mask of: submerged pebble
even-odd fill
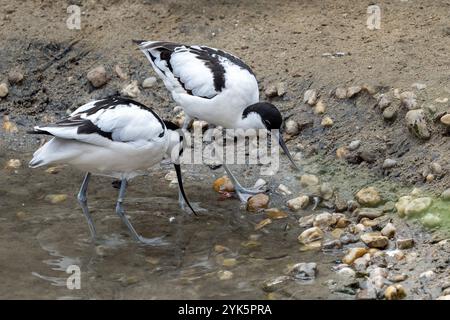
[[[351,248],[347,251],[346,255],[342,258],[343,263],[350,265],[358,258],[362,257],[364,255],[368,252],[368,249],[367,248],[359,247],[354,247],[356,248]]]
[[[287,204],[288,208],[294,211],[298,211],[298,210],[306,208],[309,204],[309,197],[305,195],[303,195],[298,197],[297,197],[288,201],[287,200]]]
[[[22,164],[20,160],[18,159],[11,159],[9,160],[8,160],[5,166],[5,169],[16,169],[20,168]]]
[[[53,204],[56,204],[65,201],[68,197],[68,195],[66,194],[50,194],[46,196],[45,195],[45,200]]]
[[[270,209],[266,209],[265,212],[268,218],[275,220],[276,219],[281,219],[289,217],[287,216],[289,215],[285,212],[276,208],[268,208]]]
[[[269,200],[270,200],[268,195],[262,193],[253,196],[248,199],[247,206],[247,210],[250,212],[257,212],[268,207]]]
[[[287,267],[287,274],[295,278],[295,279],[306,280],[310,280],[315,278],[317,271],[317,264],[313,262],[307,263],[301,262],[303,263],[297,263],[293,265]]]
[[[358,202],[359,203],[364,206],[374,207],[381,203],[382,200],[380,195],[377,189],[373,187],[368,187],[364,188],[359,191],[358,192],[355,197]]]
[[[319,240],[323,238],[323,233],[321,229],[317,227],[312,227],[302,232],[298,237],[298,241],[303,244],[307,244],[312,242],[315,241]]]
[[[266,292],[272,292],[276,291],[280,289],[288,283],[286,282],[292,281],[291,277],[287,276],[279,276],[265,281],[262,285],[262,289]]]

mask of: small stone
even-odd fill
[[[0,83],[0,98],[3,98],[7,96],[9,92],[9,91],[8,87],[6,83]]]
[[[357,247],[353,248],[350,248],[347,252],[343,259],[342,258],[343,263],[350,265],[358,258],[362,257],[364,255],[368,252],[367,248]]]
[[[233,278],[233,272],[226,270],[219,270],[217,273],[219,280],[226,281],[224,280],[229,280]]]
[[[272,292],[276,291],[280,289],[287,284],[288,281],[292,280],[291,277],[287,276],[279,276],[265,281],[262,285],[262,289],[266,292]]]
[[[2,127],[5,132],[8,133],[16,133],[18,132],[18,128],[17,128],[16,124],[14,124],[11,120],[10,122],[9,116],[5,115],[4,117],[3,115],[3,123]]]
[[[348,267],[343,267],[337,271],[337,274],[339,278],[339,283],[340,281],[343,286],[350,286],[356,283],[356,272],[352,269]]]
[[[430,270],[424,272],[419,275],[419,278],[425,280],[429,280],[435,278],[435,274],[436,275],[434,271]]]
[[[138,86],[138,82],[135,80],[133,80],[130,84],[126,85],[121,91],[122,94],[127,97],[136,98],[140,93],[139,87]]]
[[[395,275],[390,277],[388,280],[395,283],[396,282],[401,282],[406,280],[407,278],[408,280],[408,275],[406,274],[402,274],[398,275]]]
[[[329,127],[333,126],[334,122],[333,121],[329,116],[326,116],[322,119],[321,124],[324,127]]]
[[[314,113],[318,115],[324,114],[326,110],[326,106],[322,99],[320,99],[316,104],[314,107]]]
[[[322,244],[321,240],[317,240],[319,241],[315,241],[305,244],[301,244],[299,250],[300,252],[313,251],[317,251],[321,249]]]
[[[361,189],[356,195],[356,199],[361,205],[365,206],[374,207],[380,204],[382,200],[378,190],[373,187],[368,187]]]
[[[248,199],[247,206],[247,211],[252,212],[257,212],[268,207],[269,200],[270,200],[268,195],[262,193],[253,196]]]
[[[303,228],[309,228],[313,226],[313,224],[315,216],[313,215],[307,215],[309,216],[304,216],[300,218],[299,218],[298,222],[300,227]]]
[[[316,90],[314,89],[308,89],[310,90],[306,90],[304,94],[303,102],[308,104],[312,106],[316,104],[318,95]]]
[[[430,137],[430,132],[428,129],[424,111],[422,110],[424,109],[419,109],[415,110],[412,110],[408,111],[405,117],[406,124],[411,133],[415,135],[417,137],[421,139],[429,139]]]
[[[321,240],[323,237],[323,233],[320,229],[316,227],[312,227],[304,231],[299,235],[298,240],[299,242],[303,244],[307,244],[312,242],[314,241]]]
[[[18,159],[12,159],[8,160],[5,166],[5,169],[17,169],[21,167],[21,161]]]
[[[396,241],[396,245],[398,249],[403,250],[409,249],[413,247],[414,245],[414,239],[410,238],[405,238],[403,239],[399,239]]]
[[[347,89],[346,96],[347,98],[351,98],[358,94],[362,89],[360,86],[352,86]]]
[[[277,91],[277,87],[275,85],[271,84],[266,87],[265,92],[266,97],[271,98],[276,97],[278,93]]]
[[[389,223],[381,230],[381,234],[389,238],[393,238],[394,237],[396,233],[396,229],[394,225],[391,223]]]
[[[445,97],[443,98],[437,98],[434,100],[435,102],[444,104],[448,102],[449,100],[449,99]]]
[[[391,105],[391,106],[386,107],[383,112],[383,118],[386,120],[390,121],[395,119],[397,115],[397,109],[396,107]]]
[[[12,84],[17,84],[21,82],[24,78],[24,76],[22,72],[17,69],[12,69],[8,74],[8,81]]]
[[[107,255],[107,247],[103,245],[98,245],[95,247],[95,251],[98,256],[102,256],[103,257]]]
[[[389,169],[393,168],[397,165],[397,161],[392,159],[385,159],[385,161],[383,163],[382,168],[385,169]]]
[[[309,263],[298,263],[291,266],[288,266],[287,271],[286,273],[296,279],[305,280],[310,280],[315,278],[317,271],[317,264],[313,262]]]
[[[68,195],[64,194],[50,194],[46,196],[45,195],[45,200],[53,204],[56,204],[65,201],[68,197]]]
[[[442,166],[437,162],[433,162],[430,164],[430,168],[432,172],[433,173],[437,175],[441,175],[443,173]]]
[[[431,183],[435,178],[436,177],[432,174],[428,174],[426,177],[426,179],[425,179],[427,183]]]
[[[342,229],[347,227],[347,226],[351,224],[351,222],[348,218],[344,217],[339,219],[338,220],[335,226],[337,228],[342,228]]]
[[[323,212],[325,213],[318,214],[314,219],[313,226],[324,230],[336,224],[337,220],[333,215],[327,212]]]
[[[443,116],[440,119],[441,123],[447,126],[450,126],[450,114],[447,114]]]
[[[339,99],[345,99],[347,96],[347,89],[341,87],[337,87],[339,88],[336,88],[335,93],[335,97]]]
[[[287,86],[285,82],[281,82],[277,83],[276,87],[277,91],[277,95],[280,97],[284,95],[285,93],[286,95],[287,90]]]
[[[268,218],[273,219],[271,220],[287,218],[288,216],[288,214],[287,213],[276,208],[268,208],[270,209],[266,209],[265,212]]]
[[[87,78],[90,82],[95,88],[98,88],[106,84],[109,80],[105,69],[104,66],[99,66],[87,72]]]
[[[286,186],[282,184],[280,184],[277,189],[277,192],[281,194],[286,196],[287,195],[291,195],[292,193],[287,186]]]
[[[406,205],[404,211],[405,215],[408,216],[412,216],[421,213],[425,211],[430,207],[432,203],[432,199],[429,197],[422,197],[413,200]]]
[[[303,195],[296,198],[287,201],[287,204],[288,208],[294,211],[297,211],[301,209],[305,209],[309,204],[309,197],[305,195]]]
[[[445,190],[444,190],[441,195],[442,196],[440,196],[442,200],[446,201],[450,201],[450,188],[449,188]]]
[[[362,234],[360,238],[368,247],[372,248],[376,248],[383,249],[387,247],[389,243],[389,241],[387,237],[382,235],[378,233],[364,233],[366,234]]]
[[[232,267],[236,265],[237,264],[237,260],[234,258],[227,258],[223,260],[222,265],[225,267]]]
[[[387,288],[385,291],[384,296],[386,300],[398,300],[402,299],[406,297],[406,292],[404,288],[401,285],[397,284],[396,285],[392,285],[388,287]]]
[[[297,122],[293,120],[289,119],[291,120],[287,120],[285,124],[285,132],[291,136],[295,136],[299,134],[299,127]]]
[[[317,176],[310,174],[305,174],[300,177],[300,184],[302,187],[306,187],[317,186],[319,183],[319,179]]]
[[[417,83],[414,83],[410,86],[417,89],[418,90],[422,90],[426,88],[427,86],[426,84],[415,82]]]
[[[396,201],[395,207],[399,216],[402,217],[405,215],[405,211],[407,206],[413,199],[413,197],[411,196],[401,196],[397,202]]]
[[[156,83],[157,81],[156,77],[149,77],[145,79],[142,83],[142,87],[145,88],[149,88],[153,87]]]
[[[329,250],[340,249],[342,248],[342,244],[340,240],[334,239],[335,240],[330,240],[326,241],[323,243],[322,248],[325,250]]]
[[[255,231],[259,230],[272,223],[272,220],[269,218],[265,218],[267,219],[264,219],[258,223],[255,227]]]
[[[348,148],[344,146],[345,147],[340,147],[336,149],[336,157],[339,159],[346,159],[349,154],[349,150]]]
[[[234,192],[235,190],[233,185],[228,177],[229,176],[222,176],[214,181],[213,185],[213,189],[217,192],[219,193],[228,192]]]
[[[416,96],[413,92],[409,91],[408,91],[400,94],[400,98],[402,106],[406,107],[409,111],[410,110],[416,109],[417,105]]]
[[[441,218],[437,215],[433,213],[427,213],[426,215],[422,217],[421,221],[424,226],[428,228],[433,228],[437,227],[441,225]]]
[[[341,228],[337,228],[333,230],[330,233],[331,236],[336,239],[340,239],[342,235],[343,235],[345,231]]]
[[[23,221],[27,219],[28,215],[26,212],[22,211],[18,211],[16,214],[16,218],[19,220]]]
[[[62,171],[63,167],[61,166],[52,166],[54,167],[50,167],[45,170],[46,173],[53,174],[57,174]]]
[[[353,263],[353,265],[354,269],[358,272],[363,273],[365,272],[370,260],[370,254],[365,254],[364,256],[356,259],[355,260]]]
[[[128,78],[128,76],[122,69],[119,65],[116,65],[114,69],[114,70],[118,77],[122,80],[127,80]]]
[[[361,141],[359,140],[355,140],[353,141],[348,145],[348,149],[352,151],[353,151],[359,148],[359,147],[361,143]]]
[[[391,101],[388,96],[387,96],[383,94],[382,96],[381,94],[378,100],[378,107],[383,111],[388,107],[390,106],[391,102]]]

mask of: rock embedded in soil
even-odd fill
[[[399,216],[402,217],[405,215],[405,211],[407,206],[413,199],[413,197],[411,196],[403,196],[398,199],[399,200],[395,203],[395,207]]]
[[[348,147],[343,146],[336,149],[336,157],[339,159],[346,159],[350,152],[349,151]]]
[[[8,81],[12,84],[18,84],[24,79],[24,75],[23,74],[20,70],[16,69],[12,69],[8,74]]]
[[[445,190],[444,190],[441,195],[441,199],[445,201],[450,201],[450,188],[449,188]]]
[[[413,92],[409,91],[405,91],[407,92],[402,92],[400,95],[401,104],[408,110],[412,110],[417,108],[417,103],[416,96]]]
[[[436,274],[434,271],[430,270],[427,271],[423,272],[419,275],[420,280],[421,279],[426,280],[430,280],[434,278],[435,278]]]
[[[9,92],[9,91],[8,87],[6,83],[0,83],[0,98],[3,98],[7,96]]]
[[[346,96],[347,98],[351,98],[358,94],[362,89],[361,86],[352,86],[348,88],[347,87]]]
[[[361,141],[359,140],[355,140],[349,143],[351,144],[348,145],[348,149],[352,151],[353,151],[359,148],[359,147],[361,143]]]
[[[450,114],[447,114],[445,115],[440,118],[440,122],[445,125],[445,126],[450,127]]]
[[[269,218],[265,218],[267,219],[264,219],[257,224],[254,229],[255,229],[255,231],[259,230],[272,223],[272,220]]]
[[[295,278],[295,279],[304,280],[310,280],[315,278],[316,277],[317,269],[317,264],[313,262],[307,263],[301,262],[303,263],[297,263],[291,266],[287,266],[287,274]]]
[[[426,215],[422,217],[421,221],[424,226],[428,228],[433,228],[438,227],[440,226],[442,222],[440,217],[437,215],[433,213],[427,213]]]
[[[281,97],[287,93],[287,86],[285,82],[279,82],[279,84],[278,82],[276,86],[277,94],[280,98]]]
[[[409,249],[413,247],[415,242],[414,243],[414,239],[410,238],[404,238],[402,239],[398,239],[396,242],[397,249],[404,250]]]
[[[316,104],[314,107],[314,113],[318,115],[324,114],[326,110],[326,106],[324,102],[320,99]]]
[[[317,227],[312,227],[302,232],[298,237],[298,241],[303,244],[307,244],[315,241],[320,240],[323,238],[323,234],[322,230]]]
[[[319,179],[317,176],[310,174],[305,174],[300,177],[300,184],[301,186],[306,188],[316,186],[319,184]]]
[[[377,103],[379,108],[383,111],[388,107],[390,106],[392,101],[391,100],[387,95],[383,94],[378,98],[378,103]]]
[[[397,107],[391,105],[391,106],[386,107],[383,111],[383,118],[388,121],[390,121],[395,120],[395,119],[397,115],[397,111],[398,113]]]
[[[18,159],[12,159],[8,160],[5,166],[5,169],[17,169],[21,167],[21,161]]]
[[[127,97],[134,98],[139,97],[137,96],[141,93],[140,92],[138,85],[138,82],[135,80],[133,80],[130,84],[127,85],[121,90],[121,94]]]
[[[337,89],[336,87],[335,93],[335,97],[339,99],[345,99],[347,96],[347,89],[346,89],[342,87],[338,87]]]
[[[333,126],[334,123],[330,116],[326,116],[322,119],[321,124],[324,127],[328,127],[326,128]]]
[[[217,273],[219,280],[226,281],[224,280],[229,280],[233,278],[233,272],[226,270],[219,270]]]
[[[271,84],[266,87],[264,92],[266,96],[266,97],[271,98],[276,97],[278,94],[277,90],[277,86],[273,84]]]
[[[128,78],[128,76],[122,69],[119,65],[116,65],[114,68],[114,70],[117,76],[122,80],[127,80]]]
[[[314,89],[310,89],[305,91],[303,99],[303,102],[308,104],[312,106],[316,104],[318,96],[317,91]]]
[[[157,80],[156,77],[149,77],[145,79],[142,83],[142,87],[148,89],[146,88],[150,88],[152,87],[156,84]]]
[[[219,193],[224,192],[234,192],[235,190],[233,185],[231,181],[228,176],[222,176],[214,181],[213,185],[213,189],[217,192]]]
[[[383,169],[389,169],[393,168],[397,165],[397,161],[392,159],[385,159],[382,166]]]
[[[364,255],[368,252],[368,249],[367,248],[359,247],[355,247],[349,249],[346,254],[342,259],[343,263],[350,265],[358,258],[362,257]]]
[[[257,212],[268,207],[269,200],[270,200],[268,195],[262,193],[253,196],[248,199],[247,206],[247,210],[250,212]]]
[[[394,225],[391,223],[389,223],[385,225],[381,231],[381,233],[382,235],[387,237],[390,238],[390,239],[394,237],[396,233],[396,229]]]
[[[356,195],[356,200],[357,200],[359,204],[364,205],[362,206],[374,207],[380,204],[382,200],[380,195],[377,189],[373,187],[368,187],[361,189]]]
[[[406,205],[404,211],[405,215],[407,216],[411,216],[416,215],[425,211],[430,207],[432,203],[432,199],[429,197],[422,197],[413,200],[407,204]]]
[[[415,109],[417,110],[412,110],[408,111],[405,117],[406,124],[410,132],[417,137],[424,140],[429,139],[431,135],[427,125],[425,114],[423,110],[424,109]]]
[[[297,211],[301,209],[305,209],[309,204],[309,197],[305,195],[303,195],[298,197],[297,197],[288,201],[287,200],[287,204],[288,208],[294,211]]]
[[[45,195],[45,200],[51,203],[52,204],[57,204],[64,201],[68,198],[68,195],[66,194],[50,194],[46,196]]]
[[[377,248],[382,249],[386,248],[389,244],[389,241],[387,237],[382,235],[379,233],[371,232],[373,233],[366,233],[361,235],[360,238],[368,247],[373,248]]]
[[[101,66],[96,67],[88,72],[87,74],[87,78],[92,85],[96,88],[98,88],[106,84],[109,80],[105,67],[101,65]]]
[[[398,300],[402,299],[406,297],[406,292],[402,285],[396,284],[397,285],[392,285],[386,288],[385,293],[384,291],[384,296],[386,300]]]
[[[275,208],[268,208],[270,209],[266,209],[265,212],[267,217],[273,220],[287,218],[289,215],[285,212],[279,209]]]
[[[291,136],[295,136],[299,134],[299,127],[297,122],[291,119],[289,120],[287,120],[285,124],[285,133],[289,134]]]

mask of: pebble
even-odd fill
[[[437,227],[441,225],[441,218],[437,215],[433,213],[427,213],[426,215],[422,217],[421,221],[424,226],[428,228],[432,228]]]
[[[52,174],[57,174],[62,171],[63,167],[64,166],[53,166],[48,168],[44,171],[47,173]]]
[[[353,266],[356,271],[362,273],[364,273],[365,272],[370,260],[370,254],[365,254],[365,255],[359,258],[355,259],[354,263],[353,261]]]
[[[322,119],[321,124],[324,127],[329,127],[333,126],[334,122],[333,121],[329,116],[326,116]]]
[[[406,292],[402,285],[396,284],[397,285],[392,285],[387,287],[384,293],[384,296],[386,300],[398,300],[402,299],[406,297]]]
[[[387,96],[383,94],[378,98],[378,104],[379,108],[383,111],[388,107],[389,107],[391,103],[391,99]]]
[[[308,104],[312,106],[316,104],[318,96],[317,91],[314,89],[308,89],[310,90],[306,90],[304,94],[303,102]]]
[[[366,233],[361,235],[360,238],[368,247],[373,248],[385,249],[389,244],[389,241],[387,237],[382,235],[379,233],[371,232],[373,233]]]
[[[266,209],[265,212],[268,218],[273,219],[271,220],[287,218],[288,216],[288,214],[287,213],[276,208],[268,208],[270,209]]]
[[[222,176],[214,181],[213,185],[213,189],[217,192],[219,193],[224,192],[234,192],[235,190],[233,185],[231,181],[228,176]]]
[[[405,91],[407,92],[402,92],[400,95],[401,104],[409,110],[411,110],[416,109],[417,105],[416,95],[413,92],[409,91]]]
[[[317,215],[314,219],[313,226],[316,227],[317,227],[323,230],[328,228],[336,224],[337,220],[333,215],[327,212],[325,212]]]
[[[359,140],[355,140],[349,143],[351,144],[348,145],[348,149],[352,151],[353,151],[359,148],[361,143],[361,141]]]
[[[277,90],[277,86],[273,84],[271,84],[266,87],[264,92],[266,96],[266,97],[271,98],[276,97],[278,93]]]
[[[253,196],[248,199],[247,206],[247,211],[252,212],[257,212],[268,207],[269,200],[270,200],[268,195],[262,193]]]
[[[321,197],[325,200],[329,200],[333,197],[334,191],[331,185],[330,184],[325,182],[320,185],[320,189],[319,189]]]
[[[441,200],[450,201],[450,188],[449,188],[445,190],[444,190],[441,195],[440,197],[443,199]]]
[[[314,107],[314,113],[318,115],[323,114],[324,114],[326,110],[326,106],[322,99],[320,99],[316,104]]]
[[[6,83],[0,83],[0,98],[3,98],[7,96],[9,92],[9,91],[8,87]]]
[[[266,292],[273,292],[278,290],[285,286],[288,281],[292,280],[291,277],[287,276],[279,276],[265,281],[262,285],[262,289]]]
[[[23,73],[16,69],[12,69],[8,74],[8,81],[12,84],[17,84],[21,82],[24,78],[24,77]]]
[[[389,169],[393,168],[397,165],[397,161],[392,159],[385,159],[382,166],[383,169]]]
[[[237,260],[234,258],[227,258],[223,260],[222,265],[225,267],[232,267],[236,265],[237,264]]]
[[[396,242],[397,249],[403,250],[412,248],[414,245],[414,239],[410,238],[405,238],[403,239],[398,239]]]
[[[399,200],[395,203],[395,207],[399,216],[402,217],[405,215],[406,206],[413,200],[413,197],[411,196],[403,196],[398,199]]]
[[[388,106],[383,112],[383,118],[388,121],[393,120],[396,118],[397,114],[397,108],[394,106]]]
[[[426,84],[415,82],[417,83],[414,83],[410,86],[417,89],[418,90],[422,90],[426,88],[427,86]]]
[[[45,200],[53,204],[56,204],[65,201],[68,197],[68,195],[64,194],[50,194],[46,196],[45,195]]]
[[[359,247],[355,247],[349,249],[346,254],[342,259],[343,263],[350,265],[358,258],[362,257],[364,255],[368,252],[368,249],[367,248]]]
[[[434,271],[430,270],[429,270],[427,271],[426,271],[420,274],[419,277],[420,279],[427,280],[433,279],[435,276],[436,275]]]
[[[342,247],[342,242],[340,240],[334,239],[336,240],[329,240],[324,242],[322,246],[323,249],[326,250],[341,249]]]
[[[303,244],[307,244],[315,241],[320,240],[323,238],[323,234],[322,230],[317,227],[313,227],[308,229],[307,229],[301,233],[298,237],[298,241]]]
[[[408,111],[405,117],[406,124],[410,132],[420,139],[429,139],[430,137],[430,132],[428,129],[424,111],[422,110],[424,109],[415,109],[417,110],[412,110]]]
[[[292,193],[287,186],[283,185],[284,184],[280,184],[277,188],[277,192],[281,194],[286,196],[287,195],[291,195]]]
[[[348,218],[344,217],[343,218],[339,218],[337,221],[336,225],[334,226],[337,228],[342,228],[342,229],[347,227],[347,226],[351,224],[351,222]]]
[[[18,159],[12,159],[8,160],[5,166],[5,169],[17,169],[21,167],[21,161]]]
[[[445,125],[450,127],[450,114],[447,114],[443,116],[440,119],[441,123]]]
[[[299,249],[300,252],[313,251],[321,250],[320,249],[322,245],[322,244],[321,240],[317,240],[319,241],[314,241],[307,244],[301,244],[300,248]]]
[[[349,87],[346,92],[346,96],[347,98],[351,98],[358,94],[362,89],[361,86],[351,86],[353,87]]]
[[[138,82],[135,80],[133,80],[130,84],[126,85],[121,91],[121,93],[125,96],[133,98],[136,98],[140,93],[139,87],[138,86]]]
[[[94,87],[97,88],[102,86],[106,84],[109,80],[105,69],[103,65],[96,67],[88,72],[87,74],[87,78]]]
[[[308,228],[313,226],[313,224],[315,216],[312,214],[313,215],[304,216],[300,218],[299,218],[298,222],[300,227],[303,228]]]
[[[357,282],[356,277],[356,272],[352,269],[348,267],[343,267],[337,271],[337,274],[339,278],[339,282],[344,286],[350,286],[356,283]]]
[[[339,99],[345,99],[347,96],[347,91],[346,89],[342,87],[338,87],[337,89],[336,87],[335,93],[335,97]]]
[[[128,76],[122,69],[119,65],[116,65],[114,69],[115,72],[119,78],[123,80],[127,80],[128,78]]]
[[[299,128],[298,124],[296,121],[289,119],[291,120],[287,120],[285,124],[285,133],[290,134],[288,135],[294,136],[298,135],[300,131]]]
[[[3,118],[3,123],[2,127],[5,132],[8,133],[16,133],[18,132],[18,128],[17,128],[16,124],[15,124],[11,121],[10,120],[8,115],[4,115]]]
[[[317,176],[310,174],[305,174],[300,177],[300,185],[303,187],[308,187],[317,186],[319,183],[319,179]]]
[[[317,264],[313,262],[307,263],[301,262],[303,263],[297,263],[291,266],[287,266],[287,274],[295,278],[295,279],[304,280],[310,280],[315,278],[316,277],[317,269]]]
[[[233,278],[233,272],[226,270],[219,270],[217,273],[219,280],[225,281],[223,280],[229,280]]]
[[[336,157],[339,159],[346,159],[349,154],[349,149],[347,147],[343,146],[336,149]]]
[[[394,237],[396,233],[396,229],[394,225],[391,223],[387,223],[381,231],[381,233],[382,235],[387,237],[391,239],[392,238]]]
[[[433,162],[430,164],[430,168],[432,172],[433,173],[437,175],[441,175],[443,171],[442,168],[442,166],[437,162]]]
[[[297,211],[301,209],[305,209],[309,204],[309,197],[305,195],[303,195],[298,197],[297,197],[288,201],[287,200],[287,204],[288,208],[294,211]]]
[[[255,231],[259,230],[272,223],[272,220],[269,218],[265,218],[267,219],[264,219],[257,224],[254,229],[255,229]]]
[[[287,86],[285,82],[280,82],[276,84],[277,95],[280,97],[287,93]]]
[[[214,251],[217,253],[222,253],[226,251],[230,251],[228,250],[230,249],[225,246],[217,244],[217,245],[214,246]]]
[[[407,278],[408,280],[408,275],[406,274],[401,274],[399,275],[394,275],[388,278],[389,281],[394,282],[401,282],[406,280]]]
[[[149,88],[153,87],[156,83],[157,81],[156,77],[149,77],[145,79],[142,83],[142,87],[145,88]]]
[[[359,204],[366,206],[372,207],[376,206],[382,202],[381,197],[377,189],[373,187],[367,187],[365,188],[364,188],[359,191],[358,192],[355,197]]]
[[[407,204],[406,205],[404,211],[405,215],[408,216],[412,216],[421,213],[425,211],[430,207],[432,203],[432,199],[429,197],[422,197],[413,200]]]

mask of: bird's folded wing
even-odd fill
[[[134,101],[121,98],[116,97],[95,101],[80,107],[67,118],[51,125],[34,127],[36,132],[45,133],[64,139],[71,139],[101,146],[106,146],[113,142],[121,142],[125,143],[157,140],[163,136],[165,128],[161,119],[150,109]]]

